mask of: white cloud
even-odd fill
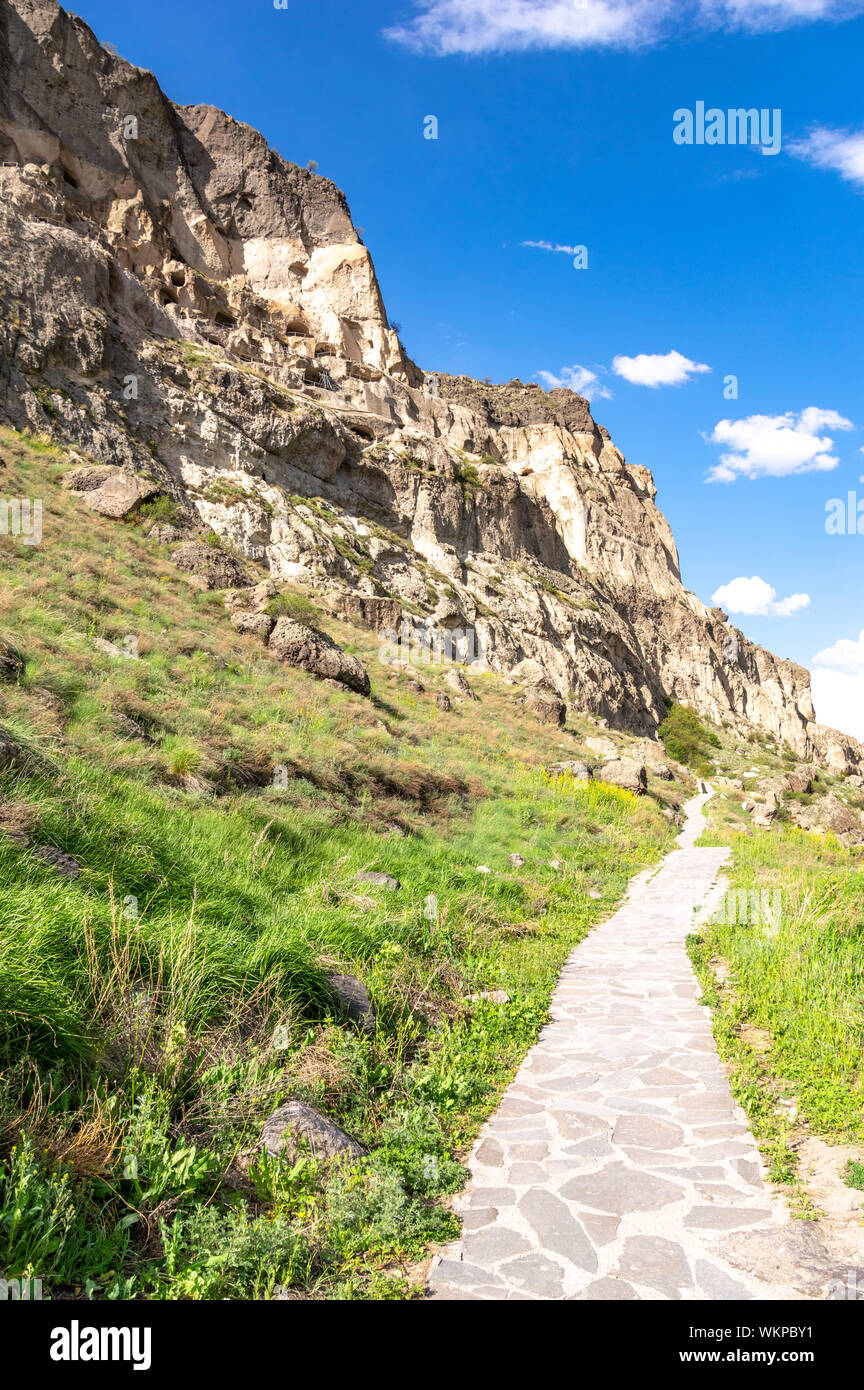
[[[795,594],[778,601],[775,588],[756,575],[749,578],[741,576],[720,587],[712,596],[713,603],[726,609],[729,613],[753,616],[788,617],[810,606],[810,597],[806,594]]]
[[[614,372],[631,383],[653,387],[668,385],[679,385],[692,380],[692,375],[710,372],[711,368],[707,365],[694,362],[673,350],[666,354],[641,354],[634,357],[616,356],[612,363]]]
[[[814,669],[811,674],[811,687],[817,721],[846,733],[864,742],[864,674],[852,675],[824,669]]]
[[[839,172],[842,178],[864,188],[864,131],[846,131],[817,126],[806,139],[787,143],[787,149],[796,157],[805,160],[821,168]]]
[[[387,36],[414,48],[444,56],[455,53],[481,53],[558,48],[580,48],[633,45],[656,34],[657,26],[671,9],[674,0],[419,0],[417,16],[405,24],[385,30]]]
[[[572,246],[561,244],[554,244],[544,240],[537,241],[527,240],[520,243],[522,246],[575,256],[582,248],[578,246]]]
[[[864,629],[857,639],[841,639],[813,656],[812,691],[818,721],[840,730],[864,741]]]
[[[797,414],[792,412],[779,416],[755,415],[738,420],[721,420],[715,427],[709,442],[728,446],[729,452],[721,454],[720,462],[708,473],[708,481],[731,482],[740,476],[753,479],[764,476],[780,477],[815,471],[830,471],[838,466],[840,460],[831,453],[834,443],[832,438],[817,433],[823,426],[835,430],[852,430],[853,424],[835,411],[809,407]]]
[[[864,5],[857,0],[703,0],[702,9],[705,21],[715,28],[741,27],[749,29],[782,29],[802,23],[820,20],[840,20],[853,17],[864,9]]]
[[[864,629],[858,639],[841,639],[831,646],[820,651],[813,658],[813,665],[838,668],[864,677]]]
[[[545,371],[540,371],[536,374],[548,391],[557,388],[568,388],[588,399],[609,399],[614,394],[600,382],[597,372],[578,364],[568,367],[562,367],[558,375]]]
[[[564,48],[630,47],[659,41],[672,32],[686,30],[781,29],[812,20],[847,18],[864,10],[864,0],[417,0],[415,17],[384,31],[388,37],[415,49],[443,56],[461,52],[470,54]]]

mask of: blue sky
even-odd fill
[[[386,302],[409,351],[423,367],[501,380],[588,382],[595,413],[629,461],[650,467],[678,541],[685,583],[708,603],[721,588],[745,633],[780,654],[820,668],[815,683],[818,716],[864,738],[864,535],[826,535],[826,503],[854,491],[864,503],[861,253],[864,212],[864,0],[429,0],[349,4],[213,0],[119,8],[114,0],[78,0],[77,12],[125,57],[153,70],[173,101],[213,103],[257,127],[286,158],[317,165],[343,189],[375,259]],[[707,107],[781,110],[782,149],[772,156],[749,144],[676,144],[673,114]],[[575,270],[572,253],[527,244],[588,248],[588,269]],[[424,139],[424,117],[437,116],[438,139]],[[723,397],[729,375],[738,377],[738,399]]]

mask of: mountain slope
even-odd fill
[[[836,772],[857,770],[863,753],[856,741],[815,724],[807,671],[748,642],[719,610],[708,610],[681,583],[676,548],[647,469],[627,464],[580,396],[516,383],[500,386],[419,372],[390,328],[369,253],[354,229],[344,196],[331,182],[285,161],[251,128],[208,106],[175,108],[152,77],[101,48],[88,27],[48,0],[3,0],[0,4],[0,249],[0,419],[72,443],[88,459],[147,476],[174,499],[180,511],[163,539],[180,543],[199,522],[281,580],[298,582],[338,611],[357,594],[384,602],[363,608],[416,642],[470,641],[498,673],[546,688],[619,728],[651,734],[672,700],[743,731],[754,725]]]

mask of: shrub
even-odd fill
[[[685,706],[672,703],[666,718],[658,728],[658,735],[671,758],[690,767],[700,776],[708,776],[713,769],[708,757],[708,749],[721,746],[719,738],[701,722],[694,712]]]
[[[288,617],[305,626],[311,626],[315,624],[319,617],[318,611],[315,604],[303,593],[284,591],[271,599],[266,606],[266,613],[273,617]]]

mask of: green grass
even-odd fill
[[[543,765],[579,746],[579,734],[535,724],[494,676],[477,679],[479,698],[441,716],[432,699],[444,670],[424,669],[425,695],[408,689],[412,673],[379,664],[374,634],[329,620],[326,629],[371,671],[372,699],[327,690],[309,676],[274,663],[261,644],[232,630],[219,595],[191,588],[141,522],[122,526],[93,515],[59,486],[65,457],[5,430],[0,449],[10,491],[45,499],[42,546],[0,542],[0,635],[23,654],[24,671],[0,688],[0,722],[34,757],[27,769],[0,773],[0,1271],[41,1278],[48,1292],[115,1298],[258,1298],[283,1285],[299,1297],[384,1298],[411,1296],[414,1261],[458,1229],[446,1200],[464,1182],[463,1154],[545,1020],[552,988],[568,951],[623,891],[630,876],[668,848],[671,833],[654,800],[542,774]],[[362,1142],[369,1155],[353,1168],[262,1157],[258,1141],[263,1118],[288,1097],[312,1102]],[[325,982],[330,971],[358,974],[376,1003],[377,1027],[368,1037],[345,1020]],[[33,849],[53,845],[80,863],[78,879],[63,879]],[[369,868],[395,874],[403,887],[390,895],[356,881]],[[136,637],[138,660],[111,657],[94,646],[96,636],[118,644]],[[510,1005],[470,1004],[471,992],[507,989]],[[131,738],[119,715],[135,720],[147,737]]]
[[[790,1137],[803,1128],[831,1142],[864,1141],[864,866],[861,855],[832,840],[785,828],[733,838],[732,891],[780,893],[781,912],[778,921],[713,922],[691,941],[691,950],[708,1002],[714,1005],[714,1028],[722,1054],[731,1063],[733,1091],[748,1114],[758,1138],[771,1157],[773,1178],[787,1182],[795,1176],[795,1159]],[[728,982],[718,990],[709,961],[724,960],[730,971]]]

